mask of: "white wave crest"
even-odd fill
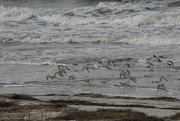
[[[68,11],[62,12],[56,12],[56,14],[52,15],[38,16],[38,18],[39,20],[48,22],[53,23],[58,23],[68,25],[76,25],[93,24],[91,23],[98,24],[107,24],[112,23],[114,19],[109,17],[106,18],[102,17],[97,17],[92,15],[95,14],[99,14],[99,12],[109,12],[116,13],[124,11],[124,10],[131,11],[140,9],[140,5],[135,5],[131,3],[126,4],[122,4],[118,2],[100,2],[97,6],[93,7],[86,7],[76,8]]]
[[[166,36],[168,35],[161,35],[149,34],[146,34],[142,35],[134,36],[126,38],[125,38],[122,40],[119,41],[126,41],[130,44],[148,44],[159,45],[174,44],[180,44],[179,37],[175,36],[170,36],[172,35]]]
[[[21,65],[57,65],[59,64],[52,61],[48,61],[38,60],[22,59],[9,59],[1,58],[0,60],[0,64],[3,64],[8,65],[6,64],[11,65],[18,65],[16,64]]]
[[[64,16],[60,14],[56,14],[58,15],[46,16],[39,17],[41,16],[38,17],[38,18],[43,21],[59,23],[67,25],[80,25],[92,23],[95,23],[95,19],[91,18],[82,17],[74,16]]]
[[[32,43],[120,43],[137,44],[180,44],[180,40],[179,42],[180,35],[162,35],[155,32],[156,33],[148,34],[144,34],[133,36],[132,35],[126,36],[80,36],[76,35],[72,36],[55,36],[57,37],[51,36],[41,36],[38,38],[31,37],[21,38],[11,38],[9,42],[7,38],[7,41],[3,41],[6,43],[11,42],[15,42]]]
[[[132,25],[151,25],[149,24],[153,25],[151,24],[158,26],[171,26],[180,25],[180,15],[163,15],[153,14],[155,15],[151,14],[153,15],[139,15],[128,17],[121,19],[115,19],[114,22],[116,23],[120,22],[118,23],[124,23]]]
[[[26,8],[9,7],[4,7],[2,4],[0,7],[0,22],[13,21],[17,21],[15,22],[20,21],[27,20],[29,18],[33,16],[33,14],[32,9]]]
[[[118,24],[120,23],[121,24],[136,25],[134,26],[141,25],[147,25],[164,26],[171,26],[180,25],[180,18],[179,9],[175,9],[162,12],[152,11],[145,11],[144,9],[148,8],[153,10],[155,8],[160,6],[153,4],[140,3],[142,2],[136,3],[129,3],[111,2],[101,2],[95,7],[98,8],[104,8],[114,10],[113,14],[118,13],[122,13],[122,11],[127,11],[127,10],[136,12],[132,14],[127,14],[123,16],[117,16],[110,19],[103,20],[106,21],[105,23],[109,24],[113,23]],[[96,22],[98,23],[102,23],[104,22]],[[142,11],[144,12],[141,12]]]
[[[100,8],[107,8],[117,10],[131,9],[135,10],[139,10],[147,6],[146,4],[140,4],[128,3],[114,2],[101,2],[95,7]]]
[[[92,17],[90,16],[86,17],[74,15],[75,16],[66,16],[62,14],[57,14],[50,16],[40,16],[38,17],[40,20],[52,23],[58,23],[66,25],[76,25],[93,24],[126,24],[132,26],[150,25],[159,26],[171,26],[180,25],[180,14],[163,14],[155,12],[152,14],[153,13],[149,14],[149,13],[138,15],[124,16],[106,17],[108,18],[100,17]]]
[[[14,42],[20,42],[35,43],[81,43],[96,42],[108,42],[111,37],[102,37],[86,36],[62,36],[58,37],[48,36],[41,36],[40,38],[26,37],[28,38],[18,39],[14,39]],[[12,40],[11,41],[12,43]]]

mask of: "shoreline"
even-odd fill
[[[41,66],[37,66],[17,65],[9,66],[3,65],[1,71],[3,72],[1,81],[0,86],[0,90],[1,94],[15,94],[13,93],[22,94],[38,95],[55,94],[65,94],[72,95],[82,93],[93,93],[109,95],[116,96],[122,96],[145,97],[169,97],[180,98],[179,87],[179,71],[170,71],[165,70],[159,71],[156,70],[152,71],[136,70],[133,68],[129,69],[131,75],[126,78],[120,78],[119,75],[121,71],[114,67],[108,66],[115,69],[114,70],[110,70],[103,68],[98,68],[94,70],[90,70],[90,72],[84,71],[79,72],[75,72],[67,70],[67,76],[56,79],[52,79],[46,80],[46,74],[54,75],[52,73],[57,71],[57,66],[46,66],[48,65]],[[76,76],[76,80],[68,80],[68,75],[72,75]],[[167,77],[168,81],[164,80],[160,83],[156,83],[162,77]],[[165,85],[161,89],[167,88],[165,90],[158,90],[158,85]],[[136,78],[137,82],[129,79]],[[9,72],[9,70],[17,70],[13,72]],[[8,73],[13,73],[11,74]]]

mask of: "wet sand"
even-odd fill
[[[98,68],[94,70],[90,70],[90,72],[85,71],[77,72],[68,71],[67,76],[53,79],[46,80],[46,74],[54,75],[52,74],[57,71],[57,67],[53,66],[46,66],[48,67],[40,66],[34,66],[29,67],[25,66],[14,67],[18,70],[12,74],[9,78],[2,80],[7,80],[10,78],[16,81],[3,81],[0,85],[0,90],[1,94],[15,94],[13,93],[20,94],[40,95],[53,94],[64,94],[71,95],[83,93],[90,93],[106,95],[112,96],[139,97],[165,97],[180,98],[180,81],[179,71],[173,70],[149,70],[134,68],[129,70],[131,75],[125,78],[120,78],[118,74],[122,71],[115,68],[114,70],[110,70],[102,68]],[[68,80],[68,75],[72,75],[76,76],[76,80]],[[164,84],[167,90],[158,89],[158,85],[162,85]],[[160,83],[161,76],[167,78],[167,80],[163,79]],[[25,71],[26,68],[29,68],[28,72]],[[38,69],[40,72],[36,73]],[[32,74],[31,73],[30,69],[32,70]],[[45,70],[44,72],[41,70]],[[34,77],[31,75],[35,75]],[[133,81],[132,79],[136,79]],[[3,72],[6,73],[6,71]]]
[[[25,120],[87,120],[136,120],[142,121],[146,118],[153,121],[158,120],[180,120],[180,92],[179,88],[180,84],[179,69],[178,67],[165,68],[155,67],[151,68],[143,67],[133,67],[126,70],[120,65],[116,67],[112,65],[107,68],[103,66],[90,70],[81,71],[82,67],[79,67],[79,71],[66,70],[67,75],[63,77],[50,79],[46,80],[46,74],[54,75],[52,74],[58,71],[56,66],[17,66],[13,65],[14,69],[16,69],[9,78],[16,80],[14,82],[9,80],[9,83],[5,81],[0,84],[0,100],[2,112],[0,112],[0,119],[5,120],[14,120],[18,119]],[[74,75],[76,79],[68,79],[70,75]],[[121,76],[123,73],[123,68],[126,74],[130,73],[129,75]],[[9,69],[13,69],[11,65]],[[4,74],[7,72],[2,70]],[[8,80],[5,76],[4,80]],[[34,73],[36,76],[32,76]],[[8,68],[7,73],[8,74]]]

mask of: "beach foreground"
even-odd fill
[[[165,121],[176,120],[174,121],[180,120],[180,100],[176,99],[163,97],[151,98],[142,98],[120,97],[113,97],[95,94],[89,93],[81,93],[83,94],[71,95],[36,95],[12,94],[8,94],[0,95],[0,120],[5,121],[16,120],[27,121],[46,120],[50,121],[57,120],[131,120],[136,121],[134,120],[142,121],[146,120],[147,121],[162,121],[167,120]]]
[[[180,120],[180,36],[180,1],[176,0],[72,0],[54,0],[50,1],[46,0],[0,0],[0,121],[12,121],[61,120],[122,120],[129,121]]]

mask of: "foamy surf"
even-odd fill
[[[2,85],[2,87],[8,87],[6,88],[17,87],[26,87],[26,85],[23,85],[13,84],[11,85]]]
[[[143,10],[142,9],[146,8],[146,5],[140,4],[134,4],[130,3],[126,4],[122,4],[118,2],[100,2],[96,7],[92,8],[86,7],[78,9],[71,10],[64,13],[59,12],[50,16],[41,16],[37,17],[41,20],[53,23],[58,23],[68,25],[74,25],[95,24],[125,24],[139,26],[146,25],[165,26],[172,26],[179,25],[180,17],[180,16],[176,11],[172,10],[166,11],[163,13],[155,11],[145,11],[141,14],[137,16],[138,11]],[[103,17],[104,14],[108,16],[107,18]],[[121,16],[125,14],[128,14],[125,16]],[[98,14],[95,17],[94,14]],[[113,14],[117,15],[119,16],[114,16]]]
[[[160,26],[175,26],[180,24],[180,15],[178,14],[172,15],[171,13],[170,15],[166,14],[162,15],[154,14],[146,14],[144,15],[136,15],[134,16],[121,19],[117,19],[113,21],[116,23],[124,23],[137,26],[149,25]]]
[[[0,22],[6,22],[13,21],[17,22],[26,20],[32,17],[33,15],[33,10],[29,8],[25,8],[9,7],[4,7],[2,4],[0,7]]]
[[[180,44],[179,37],[180,39],[180,35],[163,35],[158,32],[155,32],[151,34],[141,33],[139,35],[119,36],[116,35],[112,36],[89,36],[80,36],[76,35],[72,36],[48,36],[32,37],[28,36],[28,37],[19,38],[7,37],[3,37],[1,42],[4,43],[14,43],[18,42],[23,43],[35,43],[39,44],[48,43],[117,43],[136,44],[152,44],[157,45],[176,44]]]
[[[58,23],[68,25],[77,25],[94,24],[124,24],[138,26],[150,25],[161,26],[172,26],[179,25],[180,23],[180,16],[179,14],[171,15],[162,15],[154,14],[148,15],[150,14],[147,14],[143,15],[138,15],[127,17],[112,18],[108,19],[100,18],[96,19],[98,18],[89,17],[73,16],[55,15],[50,16],[46,16],[38,17],[40,20],[53,23]]]

